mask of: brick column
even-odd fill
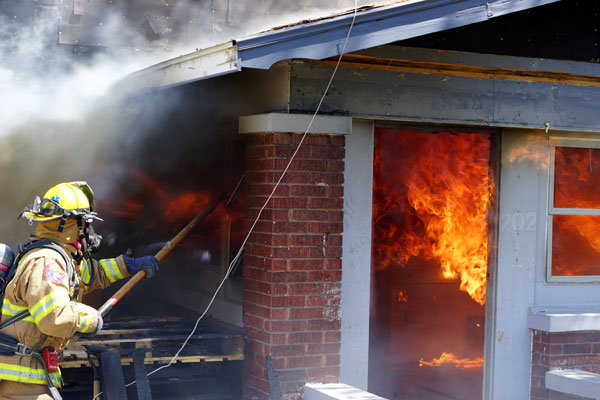
[[[545,383],[545,373],[552,369],[579,369],[595,373],[600,373],[600,332],[596,331],[564,332],[546,332],[538,330],[533,330],[532,365],[531,388],[531,400],[581,400],[585,398],[547,389]]]
[[[343,209],[344,136],[339,134],[320,134],[316,132],[308,135],[284,179],[262,214],[245,248],[244,264],[243,320],[246,339],[246,356],[244,370],[244,399],[270,399],[270,393],[280,389],[285,400],[300,399],[303,385],[307,382],[338,382],[340,371],[340,316]],[[306,116],[269,114],[240,121],[240,130],[247,135],[246,160],[247,227],[251,226],[300,140],[301,134],[277,131],[277,124],[290,130],[290,124],[305,129],[308,124]],[[349,126],[347,118],[321,117],[321,130],[341,130],[338,125]],[[271,358],[273,367],[269,372],[267,356]],[[273,371],[277,374],[280,386],[274,378]]]

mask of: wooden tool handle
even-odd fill
[[[163,259],[189,234],[193,228],[215,209],[224,197],[222,195],[207,206],[197,215],[176,235],[161,248],[155,256],[160,261]],[[146,272],[141,270],[136,273],[110,298],[97,310],[103,317],[136,285],[146,276]]]

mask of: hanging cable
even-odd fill
[[[311,128],[313,123],[330,88],[338,69],[346,49],[357,14],[358,8],[358,0],[354,1],[354,13],[340,54],[331,76],[325,89],[318,103],[315,111],[295,150],[291,156],[287,164],[266,200],[260,209],[255,219],[235,256],[230,263],[223,278],[211,298],[208,304],[196,321],[192,330],[174,356],[170,359],[169,363],[153,370],[146,375],[150,376],[163,369],[170,367],[195,333],[200,322],[207,313],[240,257],[247,242],[262,214],[264,210],[276,191],[290,167]],[[134,380],[126,385],[126,387],[133,385],[136,381]],[[103,392],[99,392],[93,399],[97,399]]]

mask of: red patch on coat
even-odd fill
[[[62,268],[56,263],[50,263],[45,266],[44,271],[44,276],[46,280],[56,285],[64,285],[65,281],[66,275]]]

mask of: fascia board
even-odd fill
[[[131,85],[133,90],[151,88],[172,86],[208,78],[239,71],[241,68],[237,47],[233,41],[229,41],[218,45],[191,53],[159,63],[135,72],[127,77],[125,84]]]
[[[480,22],[503,15],[555,2],[560,0],[499,0],[493,1],[471,0],[418,0],[373,9],[357,13],[354,25],[345,52],[352,52],[436,32]],[[324,59],[341,53],[353,15],[352,13],[342,16],[276,30],[245,38],[236,40],[238,46],[242,67],[268,69],[276,62],[289,59]]]

